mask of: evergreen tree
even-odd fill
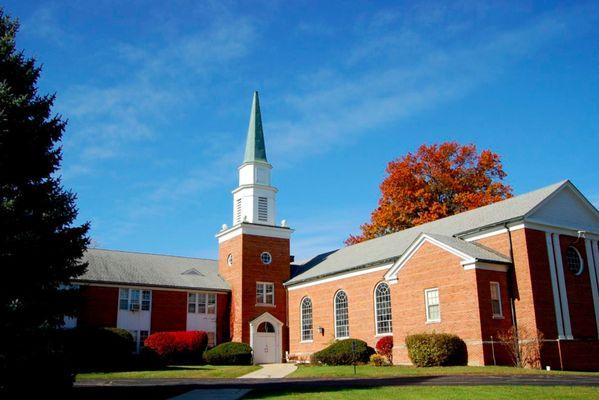
[[[14,45],[19,23],[8,16],[0,8],[0,274],[0,330],[5,337],[14,337],[37,330],[59,326],[65,315],[72,315],[74,311],[73,291],[64,289],[71,279],[84,273],[87,265],[80,261],[89,241],[87,236],[89,225],[73,226],[76,216],[75,195],[61,186],[60,178],[55,175],[61,163],[61,148],[59,144],[67,123],[59,116],[50,114],[55,95],[40,95],[36,89],[41,70],[33,58],[26,57]],[[10,353],[10,343],[0,342],[0,361]]]

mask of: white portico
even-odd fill
[[[266,311],[261,315],[250,322],[250,344],[254,353],[254,364],[261,364],[278,363],[282,362],[282,331],[283,323]]]

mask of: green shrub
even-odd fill
[[[406,336],[406,344],[408,351],[408,355],[413,364],[418,367],[444,366],[455,365],[465,365],[467,362],[467,350],[464,341],[455,335],[440,333],[423,333]]]
[[[324,349],[313,354],[310,361],[315,364],[319,363],[329,365],[351,365],[354,363],[367,363],[371,355],[375,353],[374,349],[368,346],[366,342],[358,339],[345,339],[336,342]],[[352,349],[352,343],[355,343],[355,353]]]
[[[214,365],[252,365],[252,349],[248,344],[236,342],[226,342],[228,343],[223,343],[205,352],[204,357],[207,364]]]
[[[386,357],[382,355],[378,354],[374,354],[370,356],[370,364],[374,366],[385,366],[390,365],[390,364]]]
[[[75,367],[77,371],[107,371],[128,369],[132,363],[133,353],[135,350],[135,342],[131,334],[126,330],[118,328],[93,328],[83,327],[65,331],[67,337],[66,344],[66,348],[72,359]]]

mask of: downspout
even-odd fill
[[[504,225],[504,228],[507,230],[509,242],[509,255],[512,262],[509,268],[507,275],[507,279],[508,293],[510,304],[512,323],[514,333],[514,337],[516,348],[516,352],[517,362],[518,366],[521,366],[521,363],[519,347],[519,334],[517,321],[516,314],[515,302],[514,289],[513,285],[515,274],[515,262],[513,250],[513,245],[511,232],[509,228],[507,221]]]

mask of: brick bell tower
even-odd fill
[[[244,342],[250,344],[254,351],[254,363],[281,362],[288,347],[287,306],[286,290],[282,284],[290,278],[290,238],[292,231],[283,220],[280,225],[276,225],[275,214],[276,207],[275,200],[277,189],[271,185],[271,166],[267,160],[261,117],[258,92],[254,92],[243,163],[239,167],[239,185],[233,192],[233,224],[229,229],[225,224],[217,235],[219,246],[219,257],[218,261],[219,273],[231,285],[230,328],[231,340]]]

